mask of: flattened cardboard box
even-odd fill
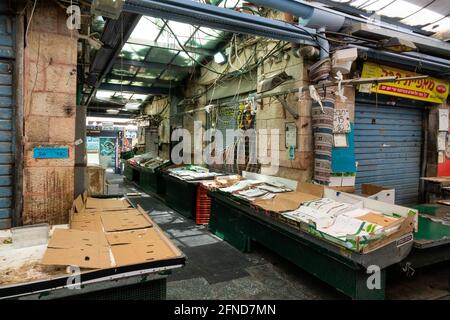
[[[119,211],[115,211],[100,213],[100,215],[103,226],[104,231],[107,232],[121,231],[148,228],[152,227],[152,224],[146,214],[142,214],[142,213],[135,209],[133,210]]]
[[[101,219],[99,215],[96,215],[95,218],[82,220],[72,220],[70,223],[70,228],[76,230],[85,231],[100,232],[104,232],[103,227]]]
[[[111,246],[111,250],[115,260],[116,266],[122,266],[173,258],[181,255],[181,253],[177,247],[175,247],[159,228],[155,223],[152,228],[137,230],[117,232],[107,233],[107,237],[108,241]]]
[[[159,228],[139,206],[138,209],[128,208],[117,210],[80,209],[80,212],[76,213],[76,206],[80,207],[84,205],[80,196],[79,201],[75,202],[70,217],[70,230],[61,229],[56,231],[50,240],[45,254],[42,263],[46,265],[76,265],[82,268],[90,268],[97,269],[143,263],[151,261],[176,258],[182,255],[180,250],[175,247]]]
[[[305,202],[320,199],[320,197],[313,195],[305,193],[299,192],[287,192],[276,195],[273,199],[266,199],[262,200],[260,199],[253,201],[253,204],[265,210],[279,213],[288,211],[292,211],[297,209]]]
[[[147,229],[134,230],[118,232],[110,232],[106,234],[107,241],[111,245],[120,245],[133,243],[140,242],[152,242],[161,241],[160,236],[156,232],[154,228],[145,228]]]
[[[45,265],[72,265],[84,268],[107,268],[112,267],[112,263],[108,244],[104,233],[66,229],[56,229],[53,234],[48,244],[48,246],[41,263]]]
[[[87,197],[85,208],[87,210],[91,209],[106,210],[119,210],[129,208],[132,206],[130,204],[127,200],[123,199],[103,199]]]
[[[117,266],[123,266],[166,259],[174,257],[174,253],[169,247],[165,245],[161,242],[157,243],[139,242],[127,244],[110,246]]]

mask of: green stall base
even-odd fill
[[[398,263],[408,255],[412,247],[412,240],[405,245],[399,246],[394,242],[370,253],[364,254],[359,254],[326,242],[300,231],[294,229],[262,213],[257,212],[249,206],[235,201],[217,192],[209,192],[212,201],[209,230],[242,251],[249,252],[253,241],[261,244],[337,289],[339,291],[354,299],[385,299],[386,267]],[[380,285],[378,289],[368,289],[367,282],[371,274],[366,271],[368,267],[373,265],[379,266]]]
[[[132,181],[133,177],[133,168],[130,164],[126,163],[125,164],[123,173],[124,177],[130,181]]]
[[[150,193],[154,193],[162,197],[165,197],[165,192],[166,188],[164,179],[160,170],[156,170],[154,171],[150,169],[146,168],[141,168],[140,175],[140,181],[139,185],[145,192]]]
[[[165,195],[166,204],[173,209],[184,216],[191,219],[195,219],[196,213],[196,203],[197,187],[197,183],[184,181],[164,173],[163,176],[165,183],[166,197]]]
[[[139,167],[134,166],[127,163],[126,162],[124,169],[123,176],[124,174],[125,178],[132,182],[134,182],[138,184],[140,183],[141,168]]]
[[[414,269],[424,267],[443,262],[450,261],[450,226],[434,221],[422,215],[438,217],[450,212],[450,207],[448,206],[437,204],[421,204],[414,207],[419,211],[419,229],[414,235],[414,246],[412,251],[408,257],[400,265],[403,267],[407,266]]]
[[[132,151],[128,151],[124,152],[121,152],[120,154],[120,158],[124,160],[126,160],[130,159],[134,157],[134,152]]]

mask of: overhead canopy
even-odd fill
[[[384,18],[392,19],[392,21],[416,28],[426,34],[431,35],[436,38],[446,41],[450,40],[450,9],[449,0],[318,0],[321,2],[333,5],[333,3],[342,4],[348,7],[366,12],[370,14],[376,14]]]
[[[111,108],[118,108],[128,113],[136,110],[136,106],[155,95],[168,95],[181,85],[188,75],[194,72],[199,65],[207,62],[214,56],[227,39],[228,34],[223,31],[142,15],[127,40],[123,45],[114,61],[110,70],[103,79],[89,105],[91,110],[95,108],[96,112],[102,112],[96,107],[100,104],[111,103]],[[243,0],[212,0],[211,4],[232,9],[242,5]],[[93,23],[93,30],[100,34],[104,33],[105,23],[102,17],[96,17]],[[125,33],[122,27],[121,32]]]

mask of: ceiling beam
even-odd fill
[[[101,83],[99,87],[99,90],[115,91],[122,92],[130,92],[138,94],[143,94],[150,95],[148,94],[157,95],[162,95],[166,96],[170,94],[171,92],[170,88],[150,87],[144,87],[127,85],[113,84],[105,83]]]
[[[106,113],[100,112],[92,112],[88,111],[86,116],[89,117],[94,117],[113,118],[134,118],[138,116],[140,114],[136,113],[135,114],[127,113],[111,114],[104,112]]]
[[[141,16],[140,14],[123,11],[117,20],[108,19],[106,23],[100,40],[104,45],[97,52],[91,64],[89,74],[87,77],[87,83],[90,87],[89,93],[84,96],[83,103],[84,105],[88,105],[95,93],[104,77],[109,73],[112,67],[124,44],[130,36]]]
[[[167,80],[157,79],[152,79],[141,77],[135,76],[137,77],[131,76],[122,76],[109,74],[105,79],[120,80],[125,81],[138,82],[142,82],[148,84],[152,84],[158,86],[162,86],[167,87],[165,86],[172,87],[176,87],[180,85],[181,83],[179,82]]]
[[[116,62],[122,64],[120,65],[140,67],[151,69],[165,70],[169,70],[177,72],[186,73],[194,72],[197,69],[193,66],[181,66],[170,64],[158,63],[156,62],[140,61],[125,59],[121,59]]]
[[[185,46],[181,47],[177,44],[173,43],[164,43],[147,39],[129,38],[128,43],[142,45],[149,46],[157,48],[168,49],[182,51],[186,50],[187,52],[194,53],[207,56],[213,56],[217,53],[216,51],[203,48],[199,48],[191,46]]]
[[[161,18],[198,26],[202,26],[238,34],[247,34],[255,36],[259,36],[302,44],[309,44],[318,45],[312,38],[315,34],[315,30],[308,28],[298,28],[286,22],[254,15],[242,13],[232,10],[198,2],[181,0],[127,0],[124,5],[123,10],[143,15]]]

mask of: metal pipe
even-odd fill
[[[322,60],[328,58],[329,58],[329,56],[330,46],[328,41],[326,38],[326,33],[325,35],[326,28],[324,27],[322,27],[317,30],[317,32],[320,36],[321,34],[321,36],[317,38],[318,43],[320,47],[320,60]]]
[[[368,58],[375,59],[380,62],[391,63],[394,61],[397,66],[407,68],[419,68],[418,70],[419,74],[421,69],[440,75],[445,74],[450,75],[450,63],[444,63],[444,61],[428,55],[422,54],[419,56],[414,56],[410,55],[378,50],[358,45],[350,44],[349,47],[354,47],[358,49],[358,56],[364,60]]]
[[[123,8],[124,11],[171,20],[179,22],[208,27],[233,33],[240,33],[261,36],[296,43],[314,45],[315,43],[312,38],[315,34],[315,30],[305,27],[303,31],[292,25],[286,22],[243,13],[228,9],[193,1],[179,0],[127,0]]]
[[[321,27],[326,26],[329,31],[339,31],[343,26],[345,21],[345,17],[337,13],[325,10],[315,8],[309,4],[293,0],[252,0],[252,3],[266,7],[273,8],[283,12],[291,13],[299,18],[299,24],[306,27],[317,29]]]
[[[338,31],[345,26],[366,26],[363,28],[365,32],[372,32],[378,36],[395,37],[404,37],[414,42],[422,51],[426,50],[433,52],[438,50],[443,57],[447,56],[450,49],[450,45],[443,41],[415,33],[410,30],[379,20],[374,21],[365,17],[360,17],[333,10],[316,3],[305,2],[300,0],[252,0],[252,3],[290,13],[299,17],[299,24],[312,28],[317,29],[325,25],[329,31]]]

